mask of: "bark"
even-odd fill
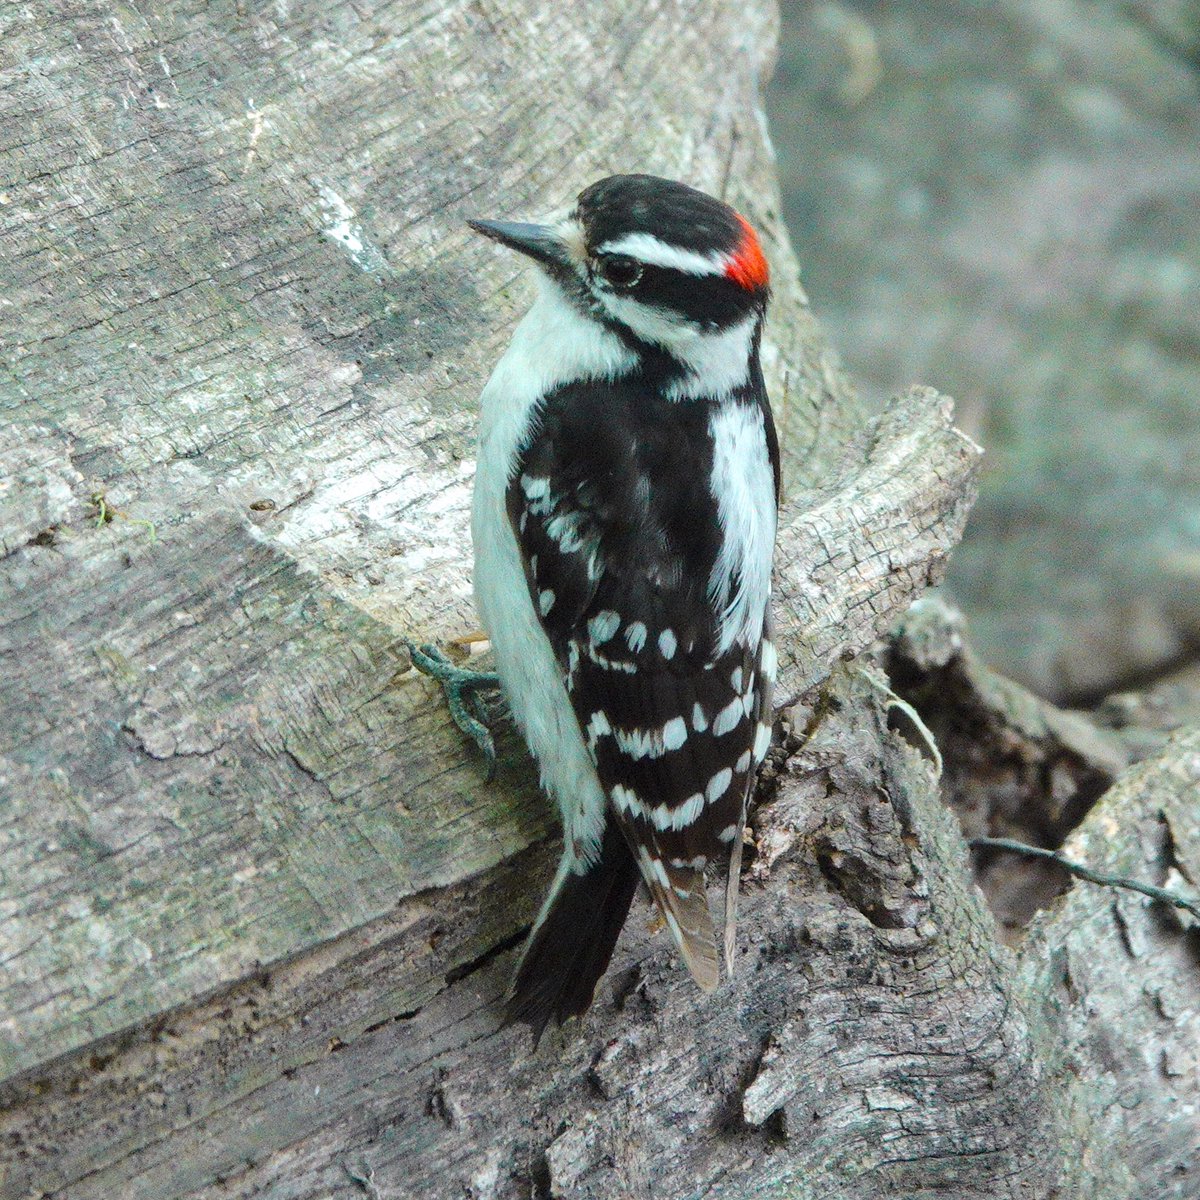
[[[979,450],[953,429],[948,401],[916,388],[870,423],[815,332],[783,231],[758,96],[772,53],[775,14],[761,4],[280,4],[269,10],[163,6],[150,14],[100,1],[0,10],[0,145],[4,145],[0,480],[0,1192],[6,1196],[843,1196],[1132,1196],[1143,1178],[1182,1190],[1194,1177],[1170,1175],[1189,1135],[1161,1098],[1194,1091],[1195,1013],[1173,988],[1195,973],[1195,935],[1134,904],[1109,930],[1110,896],[1077,888],[1018,956],[1004,947],[972,884],[959,835],[924,753],[888,728],[895,705],[862,655],[941,572],[972,500]],[[590,1017],[531,1056],[523,1031],[498,1031],[497,1002],[556,855],[549,810],[515,739],[502,737],[500,777],[489,786],[430,683],[409,670],[403,638],[444,639],[472,628],[466,532],[476,394],[528,290],[515,264],[467,238],[463,217],[544,212],[599,175],[627,168],[681,177],[726,196],[763,229],[777,284],[764,361],[780,418],[789,485],[777,563],[784,702],[792,729],[764,783],[737,979],[709,998],[696,995],[663,938],[635,915]],[[1121,853],[1195,878],[1194,738],[1134,775],[1097,857]],[[1145,1018],[1175,1073],[1130,1117],[1122,1087],[1159,1085],[1117,1003],[1119,989],[1162,978],[1166,990]],[[1137,969],[1107,972],[1070,940],[1112,932],[1115,957],[1138,945]],[[1146,1136],[1158,1113],[1173,1122],[1172,1159]]]

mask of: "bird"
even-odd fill
[[[762,328],[770,293],[768,263],[752,225],[728,204],[686,184],[642,173],[605,177],[583,190],[570,210],[542,222],[469,220],[472,230],[533,262],[538,293],[484,387],[472,511],[475,602],[495,658],[495,675],[562,817],[564,851],[521,954],[507,1001],[506,1018],[532,1026],[535,1047],[552,1018],[558,1025],[589,1010],[639,886],[644,883],[698,988],[709,993],[720,984],[720,960],[706,886],[707,869],[727,865],[723,949],[727,975],[733,970],[738,880],[748,802],[756,773],[770,746],[776,658],[770,618],[771,573],[780,489],[778,443],[760,362]]]

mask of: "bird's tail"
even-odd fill
[[[639,880],[638,867],[621,833],[610,820],[605,831],[597,861],[583,874],[576,874],[569,859],[564,859],[522,954],[506,1006],[506,1022],[525,1022],[533,1028],[535,1048],[552,1016],[561,1025],[567,1018],[583,1015],[591,1005],[597,983],[607,967],[631,905]]]

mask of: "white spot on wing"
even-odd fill
[[[656,731],[616,729],[614,736],[618,748],[632,760],[638,761],[646,757],[656,758],[661,757],[663,750],[661,735]]]
[[[778,655],[773,643],[770,639],[764,639],[760,648],[760,670],[767,681],[772,683],[776,679],[778,666]]]
[[[712,731],[714,736],[722,736],[732,731],[738,725],[744,714],[743,700],[740,696],[735,698],[722,708],[713,721]]]
[[[546,535],[555,540],[564,554],[571,554],[583,547],[584,542],[579,530],[580,518],[576,513],[560,513],[551,518],[546,525]]]
[[[661,860],[651,855],[645,846],[641,846],[638,852],[638,857],[644,873],[664,887],[669,886],[669,878]]]
[[[759,723],[756,734],[753,751],[755,760],[761,761],[765,756],[770,746],[772,729],[769,723]]]
[[[706,788],[705,796],[708,803],[714,803],[723,796],[728,789],[732,780],[732,769],[727,767],[713,775]]]
[[[687,737],[687,731],[686,724],[682,717],[674,717],[664,725],[662,737],[663,745],[666,750],[677,750],[683,745]]]
[[[647,813],[648,819],[655,828],[662,831],[683,829],[695,821],[704,807],[705,796],[697,792],[679,805],[661,804],[650,808]]]
[[[612,801],[619,810],[632,816],[644,818],[647,816],[647,811],[636,794],[630,789],[622,785],[614,785],[610,793]]]
[[[641,651],[645,644],[648,632],[646,625],[640,621],[630,622],[626,628],[624,636],[630,651],[635,653]]]
[[[629,674],[635,674],[637,669],[634,663],[610,658],[598,652],[593,646],[589,645],[586,650],[588,659],[596,665],[603,669],[622,672]]]
[[[611,734],[612,730],[606,714],[602,711],[596,711],[591,716],[586,729],[589,749],[594,750],[599,738]]]
[[[660,652],[665,659],[669,660],[673,658],[677,648],[677,640],[672,630],[668,629],[664,629],[659,635],[658,640],[658,644]]]
[[[550,481],[543,477],[523,475],[521,479],[521,486],[526,498],[529,512],[540,516],[548,514],[553,506],[550,494]]]
[[[686,725],[682,718],[676,717],[667,721],[661,730],[617,729],[604,731],[612,733],[619,749],[635,761],[648,757],[657,759],[668,751],[680,748],[685,742],[687,735]]]
[[[588,623],[588,632],[593,646],[602,645],[613,637],[620,625],[620,616],[612,610],[604,610],[590,619]]]
[[[699,702],[695,702],[693,706],[692,723],[695,731],[701,733],[705,732],[708,728],[708,722],[704,712]]]
[[[552,608],[555,601],[555,593],[550,588],[539,592],[539,611],[543,617],[547,616]]]

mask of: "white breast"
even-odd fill
[[[519,325],[483,392],[480,444],[472,512],[476,605],[494,650],[497,669],[514,715],[540,767],[543,784],[555,798],[563,815],[566,857],[572,865],[594,860],[603,831],[606,801],[572,709],[558,664],[531,601],[516,538],[507,516],[506,493],[516,459],[546,394],[563,383],[583,379],[612,379],[631,370],[637,361],[617,337],[580,314],[551,282],[542,281],[538,299]]]

